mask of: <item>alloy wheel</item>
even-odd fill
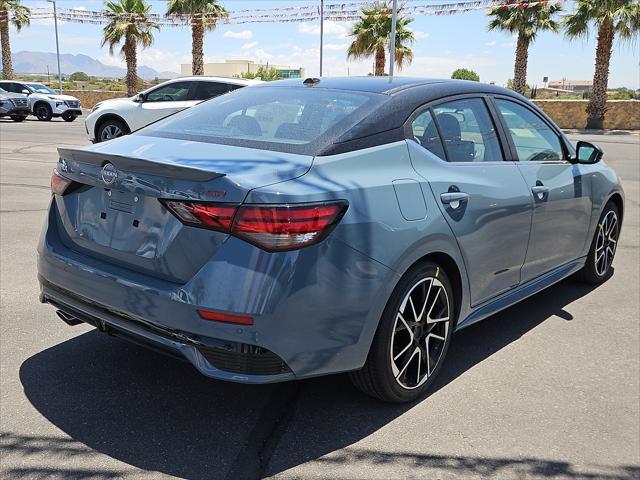
[[[600,276],[604,276],[609,270],[612,264],[616,249],[619,231],[619,224],[617,215],[615,211],[611,210],[606,215],[598,227],[595,254],[595,267],[596,273]]]
[[[437,278],[427,277],[419,280],[409,291],[404,298],[397,313],[392,335],[390,352],[392,372],[397,384],[406,389],[416,389],[425,383],[435,370],[443,355],[450,326],[450,302],[445,287]]]
[[[111,124],[104,127],[101,132],[101,141],[109,140],[115,138],[120,137],[125,133],[116,125]]]
[[[37,110],[36,111],[36,115],[39,120],[44,120],[48,119],[49,115],[48,110],[46,106],[38,106]]]

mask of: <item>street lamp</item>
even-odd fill
[[[389,82],[393,82],[394,68],[395,59],[396,51],[396,36],[397,8],[397,0],[393,0],[392,13],[392,26],[390,44],[390,54],[389,56],[390,60],[389,73]]]
[[[60,62],[59,43],[58,36],[57,19],[56,0],[48,0],[46,1],[53,4],[54,20],[55,35],[56,41],[56,53],[57,57],[58,77],[58,81],[59,93],[62,94],[62,82]]]
[[[323,58],[324,24],[324,0],[320,0],[320,58],[319,73],[319,77],[323,77]]]

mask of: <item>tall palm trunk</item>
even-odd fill
[[[127,95],[132,96],[136,95],[138,87],[137,84],[137,63],[136,40],[132,35],[127,35],[125,40],[124,51],[127,69],[126,84],[127,82]]]
[[[610,61],[612,53],[613,42],[615,33],[613,23],[609,21],[604,21],[600,26],[598,32],[595,66],[592,95],[586,111],[588,115],[586,129],[603,129],[605,115],[607,110],[606,106]]]
[[[379,47],[376,49],[375,60],[375,76],[383,76],[385,72],[386,56],[384,47]]]
[[[514,80],[513,89],[522,95],[524,95],[526,91],[527,70],[528,58],[528,52],[529,42],[520,34],[517,41],[515,61],[514,72]]]
[[[201,19],[193,18],[192,21],[192,75],[196,76],[199,75],[204,75],[203,54],[203,47],[204,27]]]
[[[9,33],[9,16],[8,11],[4,9],[0,11],[0,39],[2,54],[2,75],[5,80],[9,80],[13,78],[13,74]]]

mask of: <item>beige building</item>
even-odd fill
[[[304,68],[293,68],[289,66],[270,64],[259,64],[249,60],[227,60],[222,63],[204,63],[204,76],[226,77],[231,78],[239,77],[243,74],[248,73],[256,74],[260,67],[276,69],[282,78],[302,78],[304,75]],[[181,75],[189,77],[192,73],[192,65],[190,64],[181,64]]]
[[[548,86],[549,89],[554,89],[574,92],[575,93],[581,93],[592,90],[593,82],[592,80],[570,80],[564,79],[562,80],[553,80],[549,81]]]

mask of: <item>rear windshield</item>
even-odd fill
[[[361,120],[386,99],[385,95],[307,87],[261,87],[244,88],[212,99],[139,130],[137,134],[232,145],[312,155],[333,142]]]

